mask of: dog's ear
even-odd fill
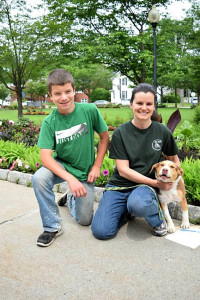
[[[178,166],[177,164],[177,170],[178,176],[179,174],[182,178],[184,173],[183,170],[180,166]]]
[[[160,164],[158,163],[157,163],[153,165],[149,173],[150,173],[156,168],[158,168],[156,167]]]

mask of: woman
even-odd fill
[[[180,165],[177,146],[171,132],[162,124],[151,119],[154,110],[155,92],[154,88],[148,84],[142,83],[133,89],[130,105],[134,116],[132,121],[129,121],[117,128],[113,134],[110,150],[110,158],[115,159],[116,163],[116,168],[108,184],[101,200],[99,206],[92,222],[92,231],[95,237],[99,239],[106,239],[114,236],[124,222],[127,216],[144,218],[152,228],[152,233],[157,236],[164,236],[167,232],[167,228],[163,213],[159,205],[157,194],[158,189],[168,190],[172,187],[172,183],[165,183],[156,179],[154,174],[150,173],[152,165],[162,160],[163,153],[166,158]]]

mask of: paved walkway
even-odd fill
[[[146,299],[150,300],[165,299],[197,300],[200,296],[200,247],[193,249],[177,244],[166,239],[152,236],[150,232],[150,228],[143,219],[136,219],[123,226],[115,238],[107,241],[99,241],[94,238],[89,227],[83,227],[77,224],[71,217],[66,207],[61,207],[60,211],[63,218],[64,234],[57,238],[53,244],[47,248],[37,247],[35,242],[42,229],[37,203],[32,188],[0,180],[0,300],[37,300],[41,299],[56,300],[64,299],[111,300],[141,300]],[[180,221],[175,221],[176,225],[180,225]],[[95,202],[95,208],[99,205]]]

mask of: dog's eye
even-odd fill
[[[170,166],[170,168],[174,169],[175,167],[174,166]]]
[[[161,164],[162,168],[164,165],[165,164]]]

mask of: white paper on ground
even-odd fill
[[[180,244],[191,248],[193,249],[197,248],[200,244],[200,229],[198,229],[194,227],[190,227],[190,229],[180,229],[176,231],[176,232],[172,234],[168,234],[165,238],[172,241]]]

